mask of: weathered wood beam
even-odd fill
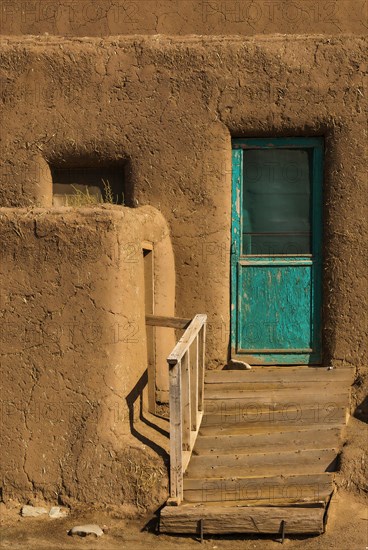
[[[177,344],[172,352],[167,359],[168,363],[171,365],[173,365],[180,361],[183,356],[186,352],[188,348],[193,342],[197,336],[199,331],[206,321],[208,316],[204,314],[197,314],[191,322],[189,326],[182,337]]]
[[[182,451],[183,447],[182,432],[182,397],[181,374],[181,364],[179,362],[169,370],[170,384],[170,470],[170,504],[175,504],[179,505],[183,497],[183,474]]]
[[[182,429],[183,447],[183,451],[191,451],[191,382],[190,359],[190,354],[189,350],[183,357],[181,362],[182,386]]]
[[[198,337],[198,348],[199,362],[198,369],[199,367],[198,377],[198,381],[199,385],[198,390],[198,407],[199,411],[204,411],[204,389],[205,367],[205,356],[206,334],[206,324],[204,324],[199,332]]]
[[[199,521],[204,519],[204,534],[254,533],[264,533],[279,534],[281,522],[285,520],[285,535],[292,534],[314,533],[318,534],[324,532],[324,524],[323,520],[325,510],[324,506],[288,507],[228,507],[213,505],[202,506],[194,505],[183,505],[179,507],[166,507],[161,511],[160,522],[160,531],[168,533],[197,533]]]
[[[191,323],[192,319],[184,318],[171,317],[152,315],[146,315],[146,325],[153,326],[164,327],[178,329],[186,329]]]

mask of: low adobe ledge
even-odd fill
[[[102,206],[97,208],[23,209],[0,208],[0,231],[4,250],[1,264],[3,285],[2,300],[3,320],[1,337],[3,354],[1,366],[2,390],[2,433],[3,449],[1,465],[2,500],[16,499],[24,503],[36,496],[52,501],[79,502],[135,506],[156,507],[166,498],[167,474],[165,463],[167,437],[164,441],[152,423],[148,429],[144,422],[146,411],[147,360],[142,243],[151,240],[158,259],[156,278],[162,278],[162,272],[175,272],[168,228],[160,212],[151,207],[132,209],[115,206]],[[162,314],[173,315],[175,276],[161,297]]]

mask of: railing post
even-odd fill
[[[194,352],[194,357],[191,363],[191,378],[192,376],[191,385],[191,429],[196,432],[198,425],[198,334],[193,342]]]
[[[190,450],[191,436],[191,384],[190,353],[189,349],[183,356],[181,363],[182,387],[182,427],[183,449],[188,451]]]
[[[183,475],[187,468],[198,433],[203,414],[204,381],[205,361],[205,335],[206,315],[198,314],[194,318],[168,358],[169,370],[170,395],[169,399],[170,405],[170,497],[166,504],[173,505],[179,505],[183,499]]]
[[[199,383],[198,394],[198,410],[203,412],[204,406],[204,387],[205,365],[205,355],[206,333],[206,323],[204,323],[199,333],[199,362],[198,379]]]
[[[169,364],[170,372],[169,370],[170,393],[169,399],[170,413],[170,500],[168,504],[179,505],[183,498],[183,474],[182,451],[182,425],[181,421],[182,413],[182,405],[181,398],[182,394],[181,387],[181,361]]]

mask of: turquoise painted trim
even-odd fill
[[[267,266],[286,265],[312,265],[311,298],[313,321],[311,328],[314,353],[298,354],[289,353],[281,354],[264,353],[260,350],[256,353],[250,353],[255,360],[259,359],[260,363],[267,364],[319,364],[322,360],[322,239],[323,222],[322,217],[322,207],[324,144],[324,139],[320,137],[311,138],[299,137],[289,138],[241,138],[233,140],[232,163],[232,238],[231,273],[231,355],[240,357],[248,351],[238,349],[237,343],[241,340],[241,329],[239,321],[239,310],[241,306],[239,287],[239,279],[241,266],[262,265]],[[312,255],[300,255],[291,257],[279,256],[241,256],[241,216],[243,201],[242,191],[243,173],[243,149],[252,148],[274,148],[280,148],[313,149],[312,160],[313,165],[312,178]]]
[[[270,366],[273,365],[309,365],[320,364],[313,361],[313,356],[310,354],[259,354],[261,353],[256,354],[252,353],[251,355],[256,360],[252,363],[257,365],[256,361],[257,359],[260,365]],[[232,355],[232,359],[237,359],[241,361],[245,360],[244,354],[240,353]]]
[[[313,325],[313,341],[319,353],[314,356],[314,362],[322,362],[322,273],[323,259],[322,255],[323,231],[323,192],[324,170],[324,143],[322,139],[314,148],[313,155],[312,200],[312,221],[313,225],[312,240],[312,251],[314,262],[314,267],[313,274],[314,276],[312,288],[314,291],[313,298],[315,318]]]
[[[260,148],[273,148],[271,147],[280,148],[317,148],[321,147],[323,150],[324,142],[324,138],[320,137],[309,138],[301,137],[287,137],[285,138],[241,138],[233,139],[232,142],[233,149]]]
[[[313,265],[313,261],[311,258],[299,257],[281,257],[274,256],[270,257],[266,257],[258,256],[260,257],[250,256],[242,256],[238,261],[240,265],[281,265]]]
[[[231,335],[231,342],[235,343],[237,339],[236,332],[236,328],[238,323],[237,318],[237,307],[238,283],[238,259],[241,248],[241,227],[240,222],[241,218],[242,198],[243,160],[242,150],[232,150],[232,225],[231,248]]]

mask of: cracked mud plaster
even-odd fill
[[[133,210],[111,206],[94,209],[1,209],[0,223],[6,244],[2,253],[3,311],[1,338],[2,358],[2,389],[1,412],[3,457],[1,467],[3,498],[23,498],[39,494],[52,500],[111,503],[144,507],[155,506],[164,498],[167,476],[164,462],[165,448],[158,453],[150,448],[149,441],[141,433],[139,418],[146,406],[144,375],[147,358],[144,303],[138,298],[144,293],[142,242],[150,240],[161,254],[155,274],[162,279],[161,269],[169,269],[173,272],[171,244],[167,227],[160,213],[149,206]],[[158,296],[168,315],[173,312],[174,280],[161,289],[158,281]],[[164,358],[175,342],[168,341]],[[136,255],[132,259],[131,246],[135,245]],[[129,259],[123,254],[129,243]]]
[[[160,38],[67,39],[49,38],[8,39],[1,48],[2,70],[7,85],[3,87],[4,141],[1,150],[2,206],[52,205],[50,164],[97,161],[101,164],[125,160],[129,167],[127,182],[136,204],[150,204],[161,211],[169,226],[175,255],[177,316],[191,317],[202,310],[209,314],[208,348],[210,368],[226,360],[229,335],[229,291],[231,155],[231,136],[264,135],[324,135],[326,140],[324,262],[326,354],[327,359],[363,363],[362,334],[360,315],[363,244],[357,237],[362,232],[366,151],[362,131],[365,122],[366,40],[359,38],[316,37],[218,38]],[[59,306],[50,292],[50,308]],[[78,250],[78,238],[76,234],[73,249]],[[356,337],[352,335],[351,326],[355,326]],[[352,286],[357,292],[347,294]],[[41,219],[35,230],[40,231]]]
[[[116,249],[131,253],[129,242],[139,248],[142,240],[150,240],[149,227],[157,229],[158,288],[156,313],[189,317],[205,311],[209,318],[207,351],[208,369],[225,364],[229,341],[229,271],[230,255],[231,137],[250,136],[321,135],[325,137],[324,230],[324,356],[327,365],[351,364],[365,370],[367,358],[364,318],[364,223],[366,147],[363,135],[367,70],[366,39],[349,36],[293,36],[198,38],[134,37],[57,39],[51,37],[5,38],[0,49],[3,139],[1,147],[1,206],[11,208],[1,211],[1,241],[6,244],[3,266],[6,345],[3,366],[4,400],[10,404],[3,421],[5,452],[17,462],[6,464],[3,476],[11,484],[33,488],[50,483],[49,490],[73,497],[93,501],[89,455],[101,461],[112,474],[102,476],[106,483],[99,497],[105,502],[117,501],[127,489],[109,485],[117,470],[130,473],[129,455],[139,449],[142,441],[130,433],[130,415],[140,409],[138,400],[125,402],[146,369],[144,352],[143,263],[116,262]],[[52,190],[49,164],[91,162],[97,158],[100,164],[125,160],[129,166],[127,181],[137,204],[155,207],[154,218],[140,217],[140,209],[105,207],[77,212],[51,210]],[[142,457],[159,472],[164,464],[160,455],[146,447]],[[143,472],[136,472],[137,490],[149,481],[138,482]],[[21,396],[14,404],[14,386]],[[64,402],[61,412],[52,404]],[[151,489],[158,501],[161,492]],[[133,504],[142,497],[129,497]]]

